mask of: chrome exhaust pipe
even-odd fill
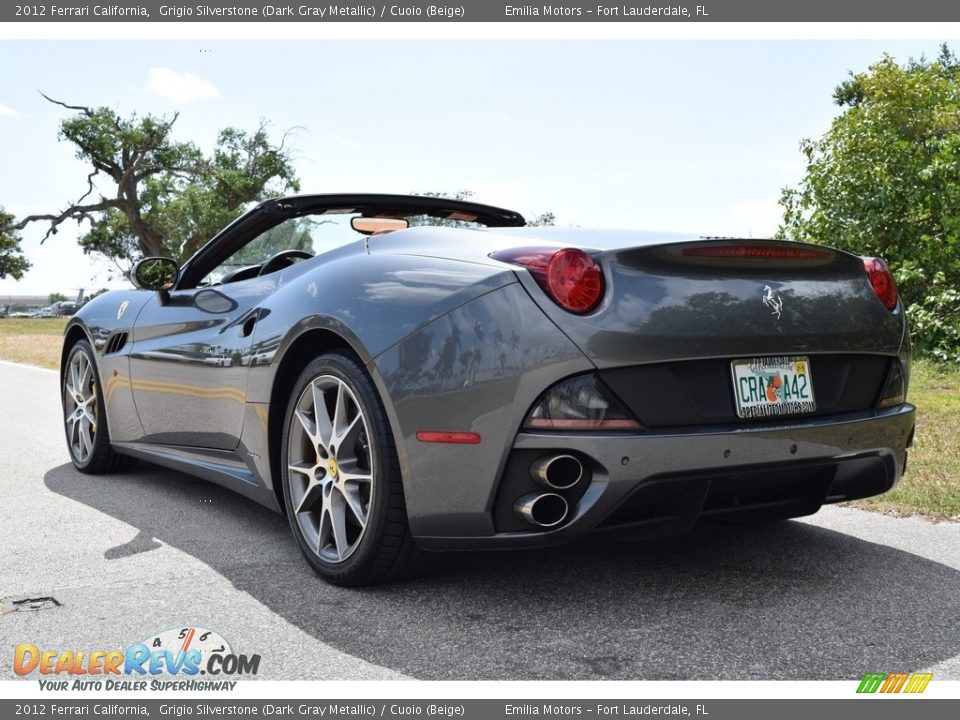
[[[569,511],[569,505],[563,497],[554,493],[529,494],[521,498],[515,503],[514,508],[519,517],[533,525],[543,528],[549,528],[560,524],[565,520]]]
[[[530,476],[534,482],[546,488],[554,490],[564,490],[572,488],[580,482],[584,475],[584,469],[580,460],[576,456],[563,454],[552,456],[543,456],[530,465]]]

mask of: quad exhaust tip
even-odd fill
[[[516,513],[523,519],[531,524],[541,528],[548,528],[557,526],[565,520],[569,511],[569,505],[563,497],[554,493],[542,493],[540,494],[530,494],[519,499],[514,506]]]
[[[531,479],[536,483],[546,488],[554,490],[566,490],[574,487],[580,482],[584,475],[584,469],[580,460],[576,456],[562,454],[551,456],[544,456],[535,461],[530,468]]]

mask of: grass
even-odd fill
[[[923,359],[914,361],[908,398],[917,408],[917,425],[914,446],[909,452],[908,469],[895,491],[855,503],[859,507],[900,515],[916,513],[939,519],[960,520],[960,390],[960,369]]]
[[[64,328],[68,319],[58,317],[33,319],[9,318],[0,319],[0,359],[54,369],[58,368]]]
[[[914,446],[909,453],[908,471],[894,491],[878,497],[856,502],[857,507],[898,515],[920,514],[937,519],[960,520],[960,426],[960,370],[926,360],[915,360],[908,399],[918,407],[917,429]],[[57,369],[64,327],[67,318],[17,319],[0,319],[0,359]]]

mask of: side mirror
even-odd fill
[[[131,280],[136,287],[157,292],[161,304],[165,304],[169,298],[169,292],[174,286],[179,276],[180,270],[178,263],[171,258],[159,257],[148,257],[142,259],[135,264],[131,273]]]

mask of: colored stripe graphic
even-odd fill
[[[896,693],[900,691],[908,676],[906,673],[891,673],[888,677],[880,691],[882,693]]]
[[[858,693],[881,693],[890,694],[903,692],[915,694],[924,692],[932,677],[932,673],[902,673],[866,673],[856,691]]]
[[[914,673],[903,692],[908,693],[923,693],[932,678],[932,673]]]
[[[859,693],[874,693],[878,690],[886,675],[883,673],[866,673],[856,692]]]

